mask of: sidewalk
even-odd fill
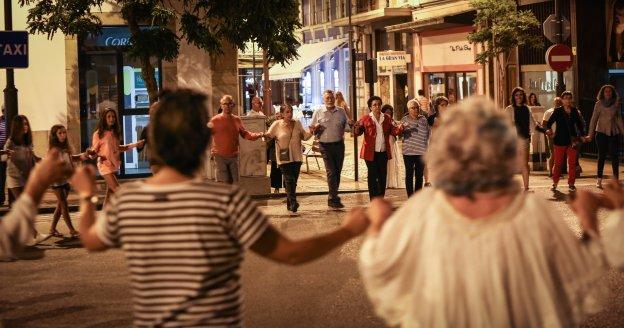
[[[354,181],[355,175],[353,150],[353,138],[346,135],[345,142],[345,157],[340,188],[340,193],[353,193],[368,192],[367,181],[367,169],[364,160],[358,158],[359,181]],[[325,168],[322,159],[318,157],[318,167],[315,158],[309,158],[309,174],[306,170],[305,161],[302,166],[297,189],[298,195],[313,195],[326,194],[328,190]],[[44,196],[40,208],[40,213],[53,213],[56,205],[56,197],[52,191],[48,190]],[[586,179],[596,177],[596,160],[583,158],[580,161],[583,171],[581,178]],[[76,193],[72,190],[69,195],[69,201],[70,211],[78,211],[79,200]],[[98,208],[100,208],[105,195],[106,188],[103,181],[98,181],[98,194],[100,201]],[[285,197],[284,189],[280,189],[280,193],[276,194],[257,195],[251,196],[257,199],[276,198]],[[398,155],[399,171],[399,176],[402,180],[404,176],[404,167],[402,158]],[[532,176],[543,177],[547,176],[546,171],[532,172]],[[605,174],[611,175],[610,162],[605,163]],[[8,210],[8,206],[0,207],[0,215],[4,215]],[[121,180],[121,184],[137,180]],[[362,138],[357,139],[361,145]]]

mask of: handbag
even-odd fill
[[[291,143],[294,128],[294,124],[292,129],[291,129],[288,145],[286,148],[282,149],[282,148],[277,141],[276,143],[279,147],[279,160],[282,162],[290,161],[290,141]]]

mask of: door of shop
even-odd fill
[[[138,62],[130,58],[122,50],[112,51],[89,51],[81,52],[79,60],[81,139],[81,147],[83,151],[91,146],[92,136],[96,128],[100,113],[107,108],[115,109],[118,113],[121,130],[121,143],[124,144],[136,142],[149,120],[149,99]],[[134,149],[121,154],[121,165],[119,174],[121,178],[131,178],[149,175],[150,171],[145,152],[140,153]],[[154,61],[158,85],[161,86],[160,69],[158,62]]]

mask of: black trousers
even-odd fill
[[[604,166],[607,155],[611,156],[612,171],[615,178],[618,179],[619,177],[619,135],[615,135],[609,136],[603,133],[596,132],[596,142],[598,149],[598,161],[597,174],[598,178],[603,178]]]
[[[379,196],[384,197],[385,195],[387,175],[387,169],[388,157],[387,152],[374,152],[374,157],[372,161],[365,161],[368,169],[368,181],[369,195],[370,199],[372,199]]]
[[[286,191],[288,208],[289,210],[296,202],[296,188],[302,162],[292,162],[290,163],[282,164],[278,167],[283,175],[284,187]]]
[[[282,188],[282,173],[280,168],[277,164],[276,161],[271,160],[270,180],[270,184],[272,188]]]
[[[403,155],[404,162],[405,168],[405,184],[408,197],[409,197],[415,192],[422,189],[423,185],[424,163],[421,155]]]
[[[329,202],[339,202],[338,191],[340,183],[340,179],[343,165],[345,148],[344,141],[338,141],[340,142],[328,143],[320,143],[320,148],[324,163],[325,164],[329,190],[328,199]]]
[[[6,178],[7,162],[0,162],[0,205],[4,204],[6,200],[6,194],[5,190],[6,184]]]

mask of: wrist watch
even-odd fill
[[[90,203],[94,205],[97,205],[98,201],[98,196],[92,194],[90,195],[83,196],[79,199],[82,201],[85,201]]]

